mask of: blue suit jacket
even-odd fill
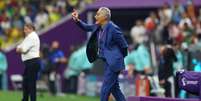
[[[127,51],[128,45],[124,37],[120,28],[111,21],[105,26],[105,30],[104,31],[106,36],[105,41],[103,54],[104,52],[104,57],[106,61],[109,65],[110,69],[115,72],[117,72],[123,70],[125,67],[124,62],[124,58],[127,54]],[[98,57],[97,50],[98,52],[98,41],[97,36],[100,28],[101,27],[95,24],[89,25],[91,24],[87,24],[82,21],[78,21],[77,24],[79,27],[88,32],[93,32],[88,42],[87,47],[87,51],[86,49],[87,55],[87,56],[90,62],[94,62]]]

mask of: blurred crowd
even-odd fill
[[[11,45],[16,42],[21,38],[23,37],[22,30],[23,25],[26,23],[33,23],[37,29],[38,30],[40,30],[51,25],[52,24],[58,21],[62,18],[66,16],[68,14],[74,9],[82,9],[84,6],[93,2],[93,0],[1,0],[0,3],[0,42],[2,43],[2,47],[5,48]]]
[[[195,6],[192,0],[186,0],[186,4],[184,5],[177,0],[174,0],[173,4],[169,4],[165,2],[162,7],[155,11],[150,12],[149,16],[148,16],[143,20],[140,19],[136,21],[134,26],[132,28],[130,34],[132,40],[132,44],[130,46],[130,54],[126,57],[125,62],[127,66],[128,74],[129,77],[136,77],[136,75],[152,75],[156,75],[159,79],[154,81],[154,82],[159,84],[158,93],[164,92],[164,96],[169,97],[179,97],[183,98],[187,97],[185,92],[178,89],[175,73],[177,71],[183,69],[195,71],[201,71],[200,61],[200,57],[199,53],[201,52],[201,9],[196,7]],[[156,96],[156,89],[152,88],[152,94],[154,91]],[[152,80],[148,80],[153,83],[153,79]],[[137,86],[137,80],[136,83]]]

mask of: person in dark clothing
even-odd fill
[[[6,76],[7,74],[8,62],[6,56],[6,55],[2,49],[1,48],[1,42],[0,45],[0,90],[4,90],[7,88],[4,86],[8,86],[5,84],[7,84],[5,80],[6,78],[5,74]]]
[[[159,76],[160,84],[164,87],[165,91],[165,96],[167,97],[171,97],[171,84],[168,80],[172,75],[173,77],[173,64],[176,60],[177,62],[177,59],[174,51],[171,46],[167,46],[163,47],[161,54],[161,57],[159,67]]]
[[[25,24],[24,27],[23,31],[24,29],[25,36],[24,40],[17,46],[16,51],[16,52],[21,54],[21,58],[25,66],[24,72],[23,75],[23,80],[22,84],[23,92],[23,96],[22,101],[29,101],[29,96],[31,100],[31,101],[35,101],[37,100],[36,91],[36,82],[38,74],[38,70],[40,69],[40,40],[37,33],[35,31],[35,27],[31,24]]]
[[[72,15],[72,16],[76,24],[85,31],[89,32],[93,32],[87,44],[87,48],[86,51],[89,62],[93,62],[98,59],[99,59],[103,60],[105,64],[104,71],[104,77],[103,84],[101,90],[101,98],[100,96],[101,101],[108,101],[109,99],[109,95],[112,93],[116,100],[117,101],[126,101],[125,97],[121,91],[119,86],[119,82],[118,78],[120,73],[125,69],[124,58],[127,54],[127,50],[128,46],[126,39],[125,39],[121,30],[118,26],[111,21],[111,12],[109,8],[105,7],[100,7],[95,16],[96,22],[96,23],[91,25],[83,22],[83,21],[79,19],[79,15],[77,11],[75,9]]]
[[[51,94],[54,95],[57,93],[56,86],[56,77],[58,68],[60,65],[61,64],[66,62],[66,59],[62,50],[59,49],[59,42],[55,41],[53,41],[50,49],[48,57],[49,61],[48,64],[49,62],[48,66],[49,70],[48,68],[48,81],[49,89]]]

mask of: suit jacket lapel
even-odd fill
[[[104,32],[105,36],[105,46],[108,46],[109,42],[109,41],[111,34],[109,30],[110,24],[110,23],[109,21],[106,27]]]

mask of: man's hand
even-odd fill
[[[162,85],[165,84],[165,80],[163,79],[164,80],[160,80],[159,83],[160,84]]]
[[[72,16],[73,20],[77,21],[81,20],[79,18],[79,16],[78,12],[74,9],[72,13]]]
[[[23,52],[22,51],[22,49],[20,48],[16,48],[16,52],[19,53]]]
[[[134,65],[130,64],[127,66],[128,70],[128,78],[132,78],[134,74]]]

